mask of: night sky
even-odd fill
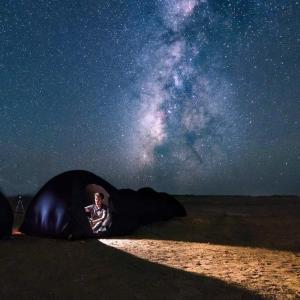
[[[283,0],[264,1],[254,0],[167,0],[163,1],[45,0],[3,0],[0,5],[0,186],[6,194],[34,193],[51,177],[66,170],[83,169],[94,172],[119,188],[150,186],[169,193],[206,194],[300,194],[300,2]]]

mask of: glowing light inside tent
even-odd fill
[[[51,197],[47,196],[44,196],[43,200],[39,202],[36,208],[36,212],[39,216],[39,222],[44,230],[47,229],[48,222],[49,216],[50,210],[51,212],[52,201]]]
[[[38,219],[41,226],[43,230],[47,231],[53,229],[53,226],[56,232],[58,232],[62,224],[65,210],[65,206],[57,201],[58,200],[54,201],[51,195],[45,195],[42,201],[38,202],[38,204],[36,208],[36,211],[38,215]]]
[[[63,205],[59,205],[55,207],[55,219],[56,217],[55,225],[56,231],[59,231],[60,226],[61,227],[64,215],[65,207]]]

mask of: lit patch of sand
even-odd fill
[[[218,245],[204,243],[186,242],[163,240],[141,239],[101,239],[100,241],[105,244],[149,261],[175,268],[208,276],[217,278],[229,283],[233,283],[238,284],[246,288],[257,292],[264,296],[275,296],[279,299],[295,299],[295,295],[300,298],[300,253],[295,253],[286,251],[270,250],[259,248],[242,247]]]

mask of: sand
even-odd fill
[[[176,219],[143,227],[132,235],[120,238],[69,242],[60,240],[22,236],[15,236],[12,241],[0,241],[0,299],[126,299],[300,299],[300,223],[299,214],[300,202],[298,198],[235,198],[187,197],[178,197],[187,209],[189,217]]]

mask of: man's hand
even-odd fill
[[[98,223],[103,221],[100,217],[99,219],[93,220],[90,221],[92,226],[93,226]]]

